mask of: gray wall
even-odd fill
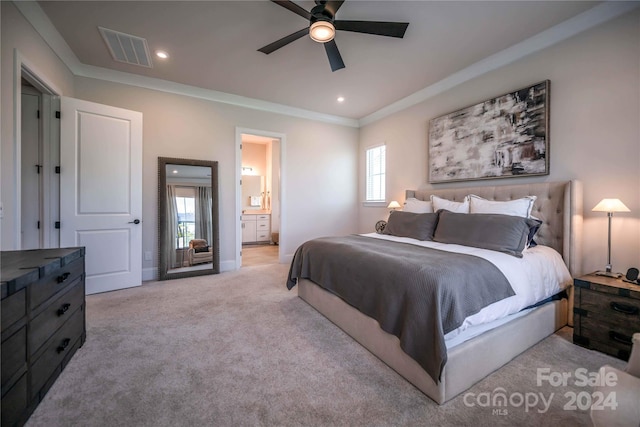
[[[76,98],[143,112],[143,251],[155,251],[157,243],[157,157],[174,157],[219,161],[221,261],[222,269],[231,269],[236,252],[240,250],[235,241],[236,198],[236,183],[235,132],[237,126],[286,135],[285,161],[281,167],[284,175],[283,190],[286,205],[281,207],[286,216],[286,235],[280,237],[281,250],[288,256],[292,256],[299,244],[308,239],[327,234],[346,234],[356,232],[358,220],[353,213],[357,211],[357,129],[220,104],[213,102],[100,80],[79,77],[75,79]],[[144,262],[143,268],[157,267],[157,259],[152,262]]]
[[[621,271],[640,264],[640,161],[640,13],[636,11],[602,25],[528,57],[463,84],[419,104],[362,128],[360,135],[360,168],[364,170],[364,152],[367,147],[387,142],[388,200],[404,201],[404,190],[419,187],[429,188],[427,181],[427,134],[429,119],[547,79],[551,80],[550,101],[550,175],[546,177],[491,180],[433,186],[438,188],[580,179],[584,186],[584,233],[583,268],[585,272],[604,268],[606,262],[607,232],[606,214],[590,211],[603,198],[619,198],[631,209],[632,213],[615,215],[613,223],[613,246],[612,255],[614,268]],[[359,232],[371,231],[376,221],[389,215],[387,209],[361,206],[359,210]],[[359,197],[364,198],[364,174],[360,172]]]

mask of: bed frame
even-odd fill
[[[573,290],[569,289],[569,298],[551,302],[537,308],[527,314],[469,340],[448,350],[448,359],[439,383],[435,382],[418,363],[401,350],[398,338],[381,330],[377,321],[365,315],[308,279],[298,279],[298,295],[406,379],[440,405],[464,391],[526,350],[567,324],[572,324]],[[459,202],[468,194],[475,194],[489,200],[511,200],[530,195],[537,196],[532,215],[544,221],[535,240],[540,244],[553,247],[561,254],[572,276],[581,275],[582,188],[578,181],[516,185],[473,187],[433,190],[407,190],[406,196],[428,201],[431,194]]]

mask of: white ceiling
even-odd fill
[[[322,45],[304,37],[269,55],[256,51],[261,47],[307,26],[305,19],[269,1],[124,1],[40,1],[40,6],[82,64],[136,74],[330,115],[353,119],[360,119],[438,82],[514,45],[520,43],[597,5],[599,2],[575,1],[379,1],[347,0],[336,15],[336,19],[410,22],[404,39],[399,39],[339,31],[335,39],[346,65],[344,69],[332,73]],[[120,63],[112,59],[98,30],[99,26],[145,38],[152,52],[158,49],[166,50],[170,56],[165,62],[153,57],[153,69]],[[309,11],[315,3],[299,0],[299,5]],[[342,95],[347,100],[340,104],[335,100]]]

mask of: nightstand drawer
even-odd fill
[[[66,293],[62,295],[53,302],[41,313],[32,321],[29,339],[31,352],[32,355],[43,345],[45,340],[69,319],[69,317],[81,307],[84,302],[84,288],[82,280],[78,280]]]
[[[602,323],[597,319],[590,319],[581,315],[574,327],[574,333],[573,340],[576,344],[605,353],[624,360],[628,360],[632,346],[631,338],[633,333],[637,331],[630,332],[629,328],[618,329]]]
[[[632,344],[631,339],[632,335],[640,330],[638,325],[628,324],[630,325],[618,325],[607,322],[606,319],[598,318],[587,316],[579,316],[577,325],[582,337],[592,339],[598,342],[624,345],[628,346],[629,351]]]
[[[580,300],[579,303],[581,311],[594,315],[600,315],[609,322],[616,323],[638,322],[640,326],[640,301],[605,293],[582,289],[579,296]]]

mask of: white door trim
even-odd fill
[[[17,250],[21,249],[21,189],[22,185],[21,178],[21,144],[22,140],[21,127],[21,111],[22,107],[21,96],[21,79],[24,72],[29,77],[29,81],[39,90],[44,94],[55,96],[61,95],[62,91],[54,84],[50,80],[42,70],[37,67],[30,61],[16,48],[14,48],[13,79],[13,124],[14,128],[13,149],[13,168],[14,186],[12,187],[14,204],[13,209],[14,220],[13,249]],[[3,248],[3,250],[8,250],[12,248]]]
[[[282,244],[285,240],[286,232],[286,194],[285,190],[286,176],[285,160],[286,156],[286,134],[268,131],[240,127],[236,127],[235,147],[236,157],[235,180],[236,205],[235,214],[236,245],[235,258],[235,269],[241,269],[242,259],[240,254],[242,247],[241,217],[242,213],[242,191],[240,183],[242,172],[242,153],[241,148],[242,138],[242,134],[248,134],[267,137],[280,140],[280,182],[279,197],[280,205],[279,236],[278,255],[280,263],[286,262],[283,252]]]

